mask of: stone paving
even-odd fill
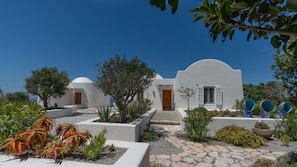
[[[280,156],[286,153],[282,152],[271,152],[266,150],[260,149],[243,148],[229,145],[211,144],[195,142],[185,140],[180,138],[176,136],[176,132],[178,131],[180,126],[176,125],[153,125],[162,127],[164,130],[168,132],[166,139],[175,146],[182,149],[184,152],[177,154],[164,154],[150,155],[150,164],[156,164],[163,167],[246,167],[250,166],[258,159],[265,159],[276,160]]]

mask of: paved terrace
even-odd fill
[[[166,137],[164,138],[174,146],[178,148],[182,149],[182,152],[177,154],[150,154],[150,162],[153,163],[168,167],[247,167],[253,164],[257,159],[262,158],[274,160],[278,157],[286,153],[283,152],[272,152],[267,150],[259,149],[242,149],[244,148],[223,144],[219,142],[215,143],[203,143],[193,142],[186,139],[181,138],[176,135],[180,131],[180,127],[178,124],[178,119],[174,111],[158,111],[152,119],[152,126],[157,126],[166,131]],[[78,110],[74,116],[70,117],[59,118],[55,119],[57,123],[74,123],[82,121],[87,119],[97,117],[92,110]]]

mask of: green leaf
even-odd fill
[[[249,5],[245,2],[241,2],[233,4],[231,6],[232,11],[233,10],[238,11],[242,9],[246,9],[248,6]]]
[[[271,38],[271,43],[274,48],[279,48],[281,46],[280,37],[275,35]]]

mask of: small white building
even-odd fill
[[[55,98],[51,97],[48,102],[48,106],[72,106],[76,108],[95,108],[100,106],[105,107],[110,106],[110,97],[109,95],[105,96],[103,92],[97,88],[96,88],[94,84],[89,78],[83,77],[78,77],[73,80],[67,87],[67,89],[66,94],[61,97],[59,97]],[[38,103],[41,105],[43,104],[42,100],[38,99]]]
[[[144,93],[144,97],[150,99],[153,103],[153,108],[156,108],[158,110],[174,110],[180,108],[188,108],[187,101],[181,97],[181,93],[177,91],[182,87],[194,89],[195,95],[190,98],[190,108],[192,109],[198,107],[204,107],[209,110],[225,110],[227,109],[231,111],[236,101],[243,99],[243,95],[242,78],[241,70],[236,69],[232,69],[229,65],[221,61],[213,59],[205,59],[196,62],[190,65],[187,69],[182,71],[178,71],[176,77],[173,79],[165,79],[158,75],[153,80],[152,84]]]

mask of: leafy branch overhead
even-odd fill
[[[273,47],[278,48],[282,46],[286,46],[287,41],[291,38],[296,42],[291,42],[289,48],[293,49],[294,47],[296,50],[297,39],[297,17],[294,13],[289,11],[285,4],[284,0],[273,0],[269,1],[265,0],[245,0],[241,1],[227,0],[217,0],[213,2],[209,2],[205,0],[202,5],[191,11],[194,13],[194,22],[198,21],[202,19],[206,27],[209,28],[209,32],[214,42],[220,34],[222,38],[223,43],[228,37],[231,41],[236,29],[243,31],[248,31],[247,40],[250,40],[251,36],[255,40],[262,38],[267,39],[271,38],[271,43]]]
[[[278,48],[285,47],[297,53],[297,19],[296,12],[291,11],[296,9],[296,3],[292,0],[219,0],[207,1],[209,0],[204,0],[201,5],[190,11],[190,12],[194,13],[194,22],[202,20],[207,28],[209,28],[209,32],[212,39],[215,42],[219,35],[220,37],[221,35],[223,43],[227,39],[232,40],[233,35],[235,34],[235,30],[248,31],[247,40],[250,40],[251,36],[255,40],[262,38],[271,40],[271,43],[274,48]],[[166,9],[166,0],[152,0],[155,2],[155,6],[159,7],[164,10]],[[168,4],[172,7],[173,14],[176,10],[179,2],[175,1],[177,4],[172,5],[168,0]],[[287,43],[289,40],[294,41],[289,44]]]

